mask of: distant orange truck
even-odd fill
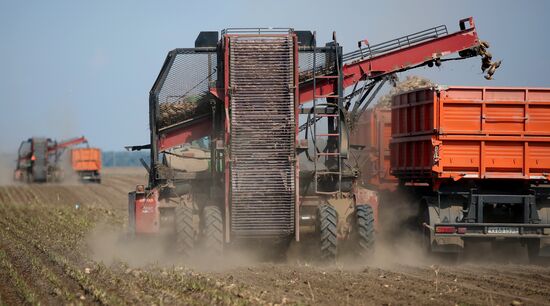
[[[101,183],[101,178],[100,174],[101,168],[101,150],[97,148],[76,148],[71,150],[71,164],[74,171],[79,175],[82,180],[86,182],[90,182]]]

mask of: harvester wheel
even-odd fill
[[[320,244],[321,260],[335,260],[337,253],[337,229],[338,215],[336,211],[332,206],[327,204],[319,205],[318,212],[318,231],[320,235]]]
[[[215,255],[221,255],[223,252],[223,246],[224,242],[223,233],[223,220],[221,210],[216,206],[206,206],[203,211],[203,225],[204,245],[207,251]]]
[[[175,218],[176,240],[176,250],[178,254],[185,255],[190,255],[192,248],[193,250],[194,240],[193,215],[193,210],[190,208],[182,206],[175,207]]]
[[[358,205],[356,208],[356,248],[359,256],[363,257],[372,255],[374,251],[375,242],[374,219],[374,211],[370,205]]]

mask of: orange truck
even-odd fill
[[[454,87],[440,86],[415,90],[395,96],[392,102],[392,132],[390,146],[391,163],[390,171],[400,182],[399,189],[412,191],[414,195],[411,205],[418,205],[420,225],[424,232],[425,244],[431,251],[457,256],[470,241],[488,241],[499,244],[508,241],[518,241],[527,248],[527,252],[532,262],[550,261],[550,89],[539,88],[485,87]]]
[[[477,87],[438,86],[417,89],[394,96],[391,109],[368,109],[361,117],[351,138],[351,143],[359,146],[360,175],[362,183],[380,192],[382,207],[393,204],[395,200],[406,201],[417,213],[418,227],[423,234],[424,244],[430,251],[450,258],[457,257],[469,242],[486,241],[496,244],[516,241],[525,246],[530,260],[535,263],[550,263],[550,88]]]
[[[102,164],[101,161],[101,150],[97,148],[75,148],[71,150],[71,164],[74,171],[78,174],[81,179],[86,182],[90,182],[101,183],[101,178],[100,173]]]

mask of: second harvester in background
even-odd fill
[[[21,143],[18,153],[17,165],[14,174],[14,180],[17,181],[31,183],[38,183],[61,182],[65,179],[67,170],[76,172],[82,181],[100,182],[101,156],[100,149],[88,147],[88,140],[84,137],[76,138],[60,142],[47,138],[33,137]],[[61,166],[64,159],[64,153],[70,148],[71,160],[71,165],[69,169]],[[74,147],[85,144],[86,148],[76,148]]]

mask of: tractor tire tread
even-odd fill
[[[194,246],[194,238],[193,215],[193,210],[190,208],[182,206],[178,206],[175,210],[175,214],[176,244],[176,249],[177,253],[182,255],[189,256]]]
[[[319,222],[320,238],[320,242],[321,260],[335,260],[337,255],[337,231],[338,215],[336,211],[332,205],[324,204],[319,207]]]
[[[219,207],[215,206],[206,206],[203,211],[203,225],[204,245],[207,251],[215,255],[220,255],[223,253],[224,237],[223,229],[224,227],[222,213]]]
[[[360,256],[370,256],[374,251],[375,244],[374,213],[373,208],[369,205],[358,205],[356,209],[357,249]]]

